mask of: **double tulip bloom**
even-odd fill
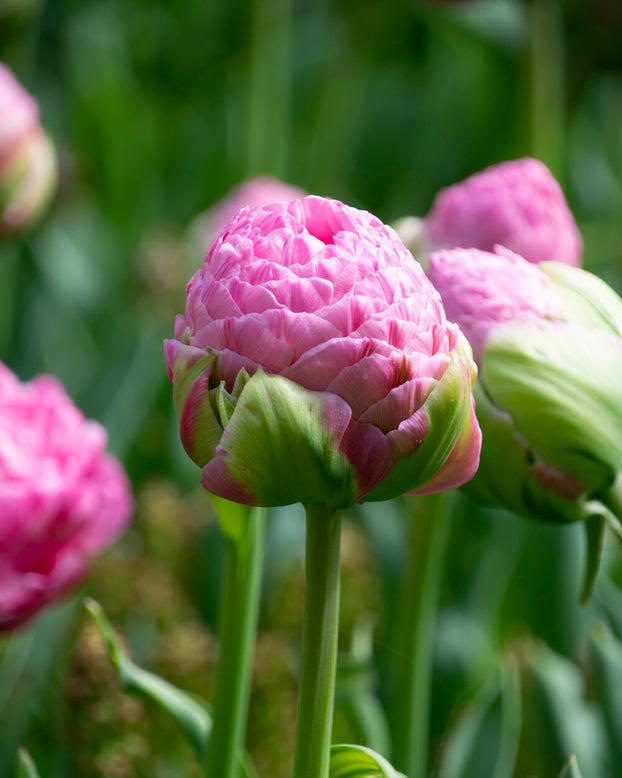
[[[531,262],[555,261],[574,266],[581,266],[583,246],[581,236],[558,183],[544,164],[534,158],[524,158],[494,165],[440,191],[434,201],[421,226],[423,234],[420,239],[428,251],[459,247],[493,251],[496,245],[502,245]]]
[[[45,605],[57,599],[84,577],[90,560],[109,545],[124,528],[131,515],[133,502],[127,477],[118,462],[106,453],[106,433],[99,424],[86,420],[69,399],[60,384],[50,376],[41,376],[28,383],[20,383],[13,373],[0,362],[0,630],[12,629],[27,620]]]
[[[37,217],[46,205],[52,193],[56,179],[56,160],[53,147],[40,125],[37,103],[21,86],[8,68],[0,62],[0,239],[19,230]]]
[[[382,500],[407,492],[426,493],[456,486],[471,478],[477,466],[481,435],[474,415],[471,392],[475,371],[469,348],[456,326],[447,323],[440,298],[394,231],[370,214],[331,200],[314,196],[242,210],[213,242],[204,264],[188,284],[185,315],[176,317],[175,338],[165,342],[165,355],[185,450],[202,469],[203,487],[220,496],[249,505],[326,504],[337,510],[360,500]]]
[[[475,390],[478,417],[483,433],[481,467],[467,489],[484,503],[497,504],[539,519],[566,522],[600,514],[603,506],[619,506],[622,502],[614,495],[622,473],[622,300],[602,280],[578,268],[555,262],[534,265],[506,249],[496,248],[495,253],[460,249],[437,252],[431,256],[429,277],[442,296],[449,320],[457,322],[471,343],[480,372]]]

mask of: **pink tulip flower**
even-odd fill
[[[89,562],[118,536],[129,521],[133,507],[130,485],[121,465],[105,451],[107,433],[99,424],[86,420],[66,395],[61,385],[53,377],[41,376],[22,384],[7,367],[0,363],[0,630],[10,630],[26,621],[44,606],[58,599],[85,576]]]
[[[555,261],[574,266],[582,265],[582,239],[559,185],[545,165],[536,159],[526,158],[495,165],[443,190],[436,196],[431,209],[424,220],[424,238],[430,251],[445,248],[474,248],[491,252],[495,245],[501,245],[517,253],[530,262]]]
[[[223,198],[198,217],[193,225],[192,230],[195,236],[194,242],[201,251],[206,252],[212,242],[226,225],[231,221],[238,211],[245,207],[256,207],[267,203],[286,202],[303,197],[307,194],[303,190],[272,177],[263,176],[246,180],[235,187]]]
[[[35,219],[50,199],[56,180],[56,160],[53,147],[40,125],[37,103],[21,86],[11,71],[0,62],[0,238],[14,233]]]
[[[440,298],[394,231],[370,214],[329,199],[313,197],[242,210],[216,238],[203,265],[188,284],[185,315],[176,317],[175,338],[164,343],[184,448],[201,469],[204,488],[222,497],[249,505],[268,505],[325,503],[339,509],[361,499],[384,499],[408,492],[426,493],[453,487],[469,479],[477,468],[480,434],[473,412],[471,393],[474,371],[470,350],[457,328],[447,323]]]
[[[572,521],[619,511],[620,501],[612,498],[622,478],[622,299],[599,278],[579,268],[557,262],[534,264],[499,246],[494,254],[474,249],[439,250],[430,257],[429,277],[441,294],[448,318],[458,324],[472,345],[479,372],[474,391],[483,438],[480,469],[467,487],[470,493],[484,503],[503,506],[518,513],[547,521]]]

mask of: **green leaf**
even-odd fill
[[[439,772],[439,778],[465,778],[479,774],[497,778],[511,778],[514,772],[521,730],[521,713],[520,684],[518,670],[514,662],[508,659],[500,674],[495,673],[483,684],[478,693],[466,709],[449,737]]]
[[[573,755],[559,773],[558,778],[582,778],[581,774],[576,757]]]
[[[155,704],[177,721],[185,733],[200,759],[203,757],[212,728],[212,720],[204,704],[198,701],[155,674],[145,670],[134,663],[128,656],[115,636],[112,628],[99,604],[88,597],[84,601],[84,606],[93,618],[105,643],[114,666],[118,672],[123,690],[144,697]]]
[[[586,536],[586,568],[584,584],[580,602],[585,603],[590,599],[600,564],[605,528],[605,520],[604,516],[598,516],[584,521]]]
[[[25,749],[20,748],[18,753],[17,764],[16,778],[40,778],[37,768],[33,760]]]
[[[210,499],[215,508],[219,524],[224,535],[228,537],[235,542],[240,542],[241,538],[245,535],[249,520],[251,520],[251,507],[240,503],[230,501],[212,494],[209,494]]]
[[[387,760],[372,750],[363,746],[343,744],[331,746],[330,757],[329,778],[405,778],[394,769]]]
[[[207,704],[189,695],[155,674],[145,670],[134,663],[128,656],[116,638],[112,628],[99,604],[91,598],[85,598],[84,606],[93,618],[105,642],[111,659],[118,672],[123,690],[141,696],[155,704],[177,721],[183,730],[194,749],[199,760],[203,760],[212,730],[212,719]],[[241,778],[259,778],[256,770],[247,753],[241,753],[240,759]]]
[[[334,740],[355,742],[384,753],[390,751],[390,732],[385,712],[376,695],[377,680],[373,660],[373,636],[374,622],[362,617],[355,625],[352,634],[350,650],[338,656],[333,727],[332,736]]]
[[[585,699],[584,678],[579,668],[571,661],[555,653],[543,643],[537,643],[529,650],[525,649],[525,658],[521,676],[523,692],[523,733],[521,739],[521,751],[532,755],[537,762],[524,766],[525,773],[539,775],[556,775],[572,754],[576,754],[586,775],[606,775],[607,735],[600,711],[590,702]]]
[[[597,623],[591,630],[589,636],[591,653],[594,666],[594,676],[597,694],[607,730],[609,743],[611,748],[613,761],[617,764],[622,764],[622,697],[620,693],[622,686],[622,644],[612,633],[605,623]]]
[[[74,635],[73,627],[79,607],[79,599],[72,598],[60,604],[47,608],[34,619],[31,624],[13,634],[0,664],[0,776],[10,775],[14,772],[16,752],[28,739],[37,717],[46,722],[53,713],[49,702],[62,693],[58,690],[60,664]]]

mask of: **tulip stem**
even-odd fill
[[[252,674],[252,663],[260,597],[263,556],[265,513],[263,509],[248,510],[248,522],[235,533],[226,531],[227,523],[221,520],[223,528],[225,574],[219,637],[220,646],[213,702],[213,727],[206,755],[205,774],[209,778],[238,778],[240,770],[240,757],[244,744]],[[220,501],[219,512],[226,508],[226,501]],[[239,512],[240,505],[233,509]]]
[[[340,514],[331,510],[327,505],[306,505],[307,523],[305,562],[305,589],[301,667],[293,777],[298,778],[328,778],[335,685],[338,640],[340,573]]]
[[[559,0],[532,0],[529,7],[530,23],[531,143],[532,155],[546,163],[558,180],[563,180],[564,138],[564,64],[563,47],[562,6]]]
[[[393,765],[411,778],[425,778],[427,767],[430,703],[433,647],[443,559],[446,545],[452,492],[438,494],[417,498],[417,514],[412,525],[405,569],[401,584],[401,595],[393,694],[391,709],[394,719]]]

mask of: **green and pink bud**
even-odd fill
[[[325,503],[338,510],[361,500],[381,500],[408,492],[424,493],[458,486],[471,478],[477,467],[480,439],[470,391],[476,374],[469,347],[455,326],[447,323],[440,298],[394,231],[370,214],[327,199],[314,196],[242,210],[214,241],[204,264],[188,284],[185,315],[177,317],[174,340],[165,341],[165,353],[184,449],[202,469],[202,485],[214,494],[246,504],[269,505]]]
[[[450,320],[458,324],[471,343],[480,373],[474,390],[478,419],[484,434],[480,470],[468,486],[469,492],[485,503],[499,505],[539,519],[565,522],[593,516],[596,503],[611,504],[611,491],[622,470],[622,300],[604,282],[586,271],[560,263],[531,264],[506,249],[497,248],[495,253],[461,249],[437,252],[431,256],[429,277],[440,292]]]
[[[54,148],[40,125],[37,103],[21,86],[8,68],[0,62],[0,239],[15,233],[36,219],[50,200],[56,181],[56,160]]]

